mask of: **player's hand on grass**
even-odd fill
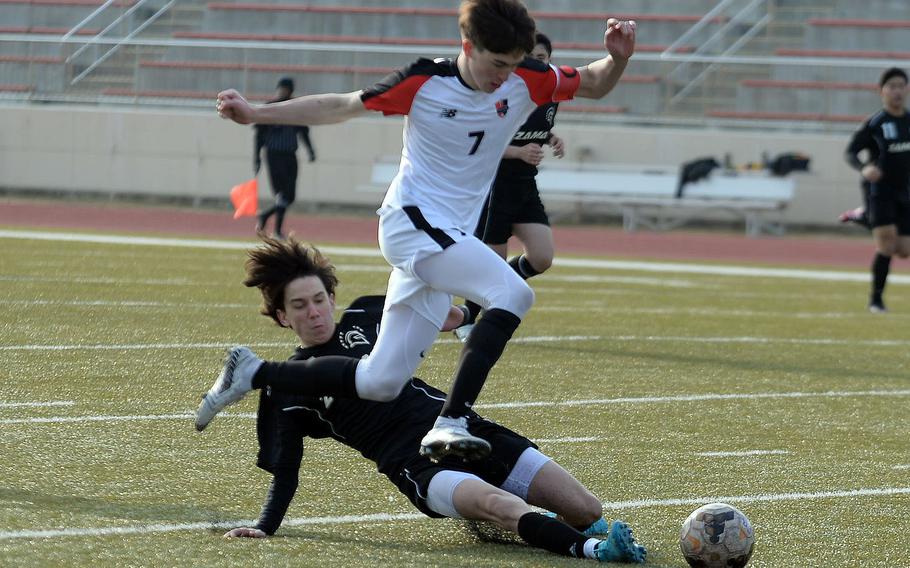
[[[217,97],[216,109],[219,115],[223,118],[232,120],[240,124],[250,124],[252,121],[253,109],[246,99],[235,89],[229,89],[219,93]]]
[[[565,153],[565,144],[563,139],[557,135],[553,134],[549,141],[554,156],[560,159],[564,157]]]
[[[627,59],[631,57],[634,51],[635,43],[635,33],[637,25],[634,20],[622,21],[615,18],[609,18],[607,22],[607,28],[604,37],[604,44],[607,50],[614,59]]]
[[[224,538],[267,538],[268,535],[263,531],[258,529],[246,527],[239,527],[231,530],[224,534]]]
[[[517,149],[518,153],[519,159],[531,165],[537,166],[545,156],[540,145],[536,144],[528,144]]]
[[[872,183],[877,183],[882,178],[882,173],[879,167],[874,164],[868,164],[861,169],[861,174],[864,179]]]

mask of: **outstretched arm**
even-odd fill
[[[232,120],[240,124],[280,124],[303,125],[331,124],[345,121],[367,112],[360,98],[361,91],[342,94],[333,93],[304,96],[281,102],[261,105],[251,105],[237,90],[229,89],[218,93],[216,109],[219,115],[223,118]]]
[[[607,29],[604,36],[604,44],[609,54],[604,58],[577,69],[580,76],[580,84],[575,96],[597,99],[601,98],[611,91],[618,82],[626,67],[629,59],[634,53],[636,21],[621,21],[611,17],[607,23]]]

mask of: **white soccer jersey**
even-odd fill
[[[363,91],[361,97],[365,108],[389,114],[407,115],[403,136],[403,149],[399,171],[388,190],[379,213],[392,209],[417,208],[430,228],[455,229],[470,234],[474,231],[479,215],[503,154],[515,133],[538,105],[571,99],[578,88],[580,80],[575,68],[548,66],[528,57],[494,93],[486,93],[472,89],[461,79],[454,60],[421,60],[389,76],[373,87]]]

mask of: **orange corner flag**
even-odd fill
[[[252,216],[256,215],[258,204],[258,183],[256,177],[241,184],[234,186],[230,192],[230,198],[235,210],[233,218],[237,219],[243,216]]]

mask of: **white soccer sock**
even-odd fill
[[[600,540],[593,538],[589,538],[585,543],[583,548],[583,552],[585,557],[591,559],[597,558],[594,551],[596,546],[600,541]]]

